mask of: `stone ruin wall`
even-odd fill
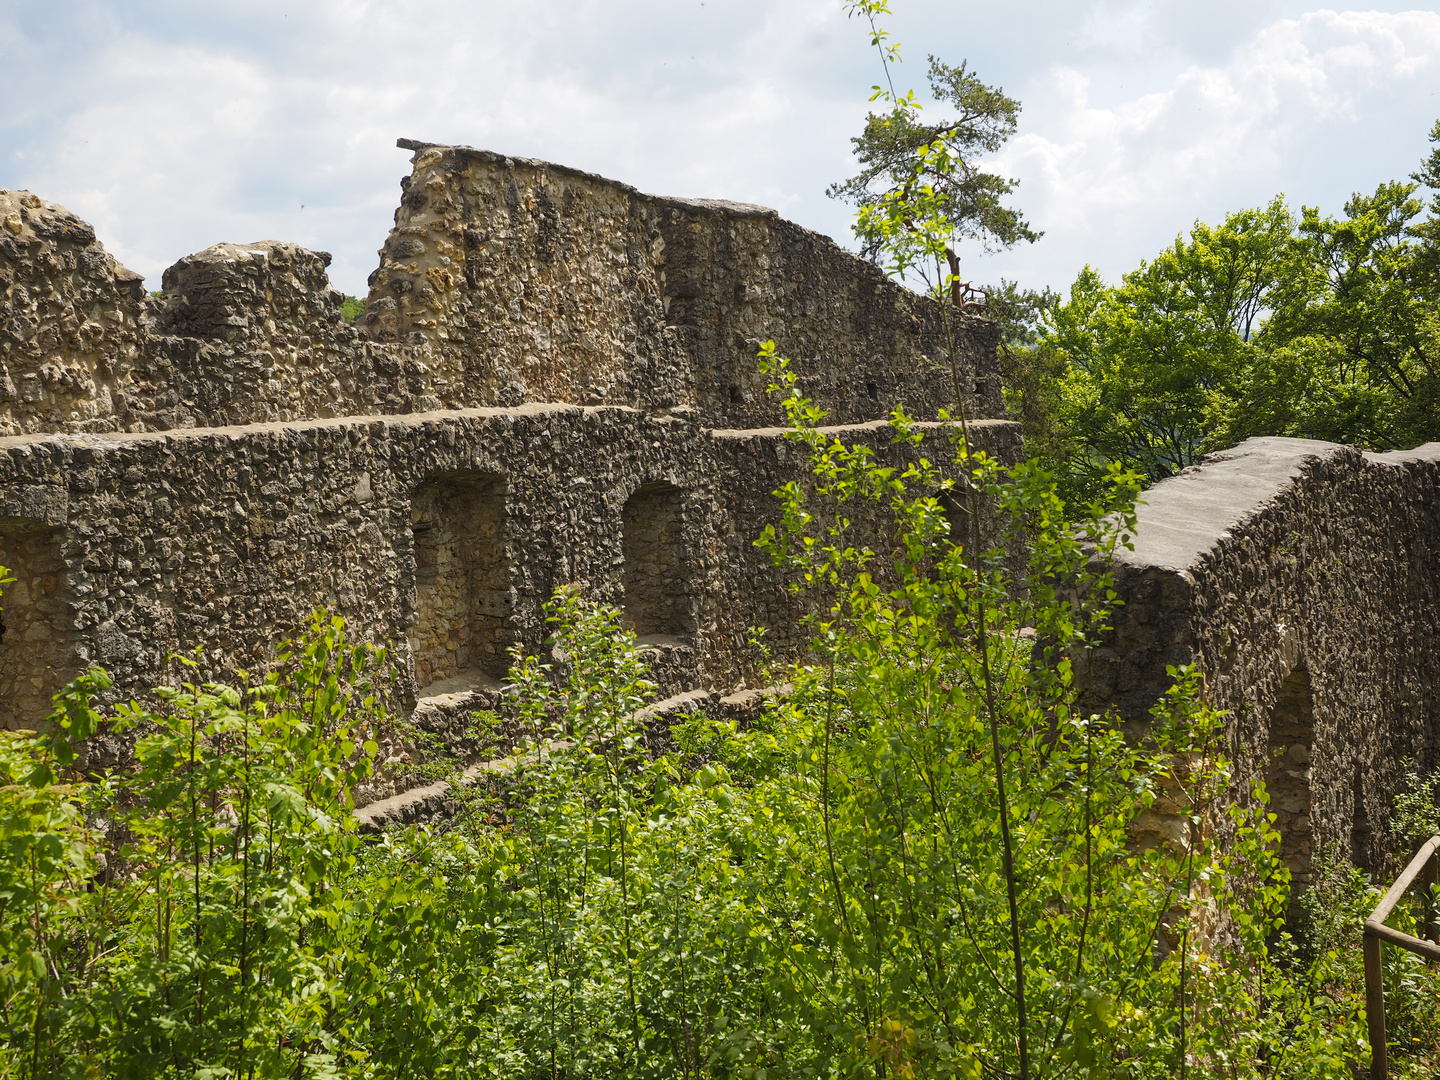
[[[105,253],[89,224],[27,192],[0,192],[0,434],[131,432],[546,402],[625,405],[652,412],[694,409],[709,428],[772,426],[782,414],[764,392],[754,356],[761,342],[773,337],[793,360],[804,391],[826,406],[836,424],[884,419],[899,402],[925,420],[954,398],[942,307],[889,281],[876,268],[760,206],[655,197],[578,170],[476,150],[405,143],[419,148],[359,326],[347,326],[325,272],[330,256],[286,243],[221,244],[181,260],[164,273],[160,297],[146,297],[142,280]],[[952,319],[970,416],[1003,416],[993,326],[981,319]]]
[[[116,413],[123,414],[141,357],[143,278],[119,265],[100,246],[90,225],[29,192],[0,191],[0,290],[4,297],[0,327],[0,434],[58,431],[116,430]]]
[[[715,428],[771,426],[779,417],[754,360],[761,342],[774,338],[792,359],[803,392],[823,402],[838,424],[885,418],[897,403],[926,419],[954,398],[944,330],[936,305],[888,281],[877,269],[763,207],[718,201],[657,198],[574,169],[462,148],[401,141],[415,151],[414,168],[372,282],[364,328],[373,340],[427,347],[437,397],[507,405],[533,399],[622,404],[647,410],[693,407]],[[988,360],[968,368],[964,390],[972,417],[1004,416],[998,371]],[[957,322],[958,348],[967,357],[985,356],[994,344],[987,323]]]
[[[203,646],[214,674],[263,667],[278,640],[320,605],[346,616],[355,635],[391,645],[409,678],[401,696],[442,727],[492,697],[511,642],[537,650],[545,637],[542,606],[557,587],[572,583],[625,608],[628,621],[652,641],[652,666],[665,691],[743,686],[757,671],[749,627],[764,626],[781,655],[805,647],[801,606],[752,542],[775,515],[774,488],[806,474],[802,453],[783,439],[781,407],[762,392],[753,353],[772,336],[842,433],[898,460],[882,418],[900,400],[920,418],[932,459],[949,441],[937,411],[953,398],[940,306],[888,281],[872,267],[763,208],[656,198],[575,170],[460,148],[420,146],[361,321],[347,326],[325,272],[329,256],[280,242],[215,246],[172,265],[156,298],[102,249],[87,224],[26,192],[0,195],[0,371],[0,426],[0,560],[26,579],[6,589],[0,619],[0,725],[34,725],[57,686],[93,662],[114,675],[113,700],[141,694],[170,677],[168,654]],[[993,325],[966,317],[955,326],[964,387],[982,445],[1004,458],[1019,455],[1018,428],[1001,416]]]
[[[1299,882],[1307,881],[1323,848],[1378,872],[1384,869],[1389,813],[1408,758],[1423,770],[1440,766],[1440,462],[1440,444],[1380,456],[1325,442],[1260,437],[1221,454],[1144,492],[1134,550],[1122,553],[1116,581],[1125,603],[1116,613],[1114,634],[1082,676],[1090,706],[1117,705],[1122,716],[1139,723],[1168,683],[1167,666],[1196,662],[1204,673],[1211,703],[1230,713],[1227,734],[1237,796],[1243,797],[1254,777],[1266,779],[1283,842],[1282,854]]]
[[[34,720],[40,699],[87,663],[100,663],[116,677],[115,697],[143,694],[166,674],[165,655],[202,644],[220,671],[262,667],[272,646],[318,604],[345,616],[359,636],[394,644],[407,662],[434,621],[418,618],[427,569],[417,557],[417,491],[434,496],[469,485],[488,486],[500,495],[501,513],[489,521],[491,599],[502,608],[492,649],[516,639],[535,650],[544,638],[542,604],[562,585],[578,581],[603,600],[626,603],[627,541],[646,543],[649,520],[625,521],[637,495],[662,486],[675,492],[676,521],[654,561],[680,573],[666,584],[670,611],[682,614],[670,627],[668,693],[700,686],[731,688],[755,672],[747,628],[766,624],[781,651],[803,645],[797,602],[785,593],[783,576],[752,543],[774,508],[768,492],[804,472],[800,452],[776,431],[740,434],[706,432],[689,417],[653,417],[625,408],[557,404],[158,433],[0,440],[0,563],[26,568],[43,560],[66,597],[46,609],[51,641],[68,640],[68,663],[28,698],[0,686],[6,723]],[[10,587],[5,591],[3,653],[15,668],[36,672],[42,666],[19,621],[32,608]],[[419,671],[411,693],[468,669],[492,676],[501,673],[490,659]],[[894,455],[886,428],[866,424],[837,432],[873,446],[881,460]],[[979,425],[985,444],[999,455],[1019,450],[1011,424]],[[926,452],[936,456],[947,437],[939,425],[929,425]]]

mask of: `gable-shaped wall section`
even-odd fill
[[[1310,826],[1312,851],[1329,849],[1377,871],[1387,856],[1389,814],[1408,759],[1433,767],[1440,749],[1440,662],[1432,645],[1440,631],[1440,444],[1383,456],[1310,440],[1253,439],[1145,492],[1133,552],[1121,553],[1116,588],[1124,602],[1114,617],[1114,632],[1105,646],[1086,657],[1079,670],[1083,707],[1102,709],[1113,703],[1130,722],[1145,723],[1148,708],[1168,683],[1167,666],[1196,663],[1205,674],[1208,699],[1228,715],[1228,754],[1234,762],[1234,799],[1246,799],[1253,779],[1267,777],[1274,747],[1270,719],[1293,705],[1295,669],[1303,657],[1311,699]]]

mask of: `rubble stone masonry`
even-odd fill
[[[1405,452],[1367,454],[1350,447],[1299,439],[1259,438],[1250,440],[1144,492],[1134,550],[1122,553],[1116,581],[1125,603],[1116,613],[1114,634],[1081,677],[1091,707],[1117,706],[1123,717],[1139,722],[1169,682],[1169,666],[1199,664],[1212,704],[1229,713],[1227,751],[1235,763],[1236,796],[1243,797],[1254,777],[1266,779],[1283,842],[1282,855],[1303,883],[1325,847],[1363,867],[1381,870],[1390,808],[1407,758],[1424,771],[1440,765],[1440,443]]]
[[[544,639],[542,604],[564,584],[617,603],[647,643],[666,691],[737,687],[755,675],[749,628],[765,625],[781,654],[804,646],[796,603],[753,542],[773,515],[773,489],[806,473],[802,453],[783,439],[780,405],[765,393],[754,353],[773,336],[811,394],[848,435],[893,456],[884,419],[900,401],[925,422],[931,457],[949,445],[938,411],[955,397],[943,310],[818,236],[755,206],[657,198],[577,170],[462,148],[409,144],[415,161],[361,321],[347,325],[325,271],[330,256],[278,241],[215,245],[168,268],[158,297],[104,252],[88,224],[27,192],[0,194],[0,562],[17,570],[0,612],[0,725],[35,725],[58,686],[93,662],[111,671],[115,699],[141,694],[166,679],[168,655],[202,646],[215,674],[263,667],[276,644],[318,606],[344,614],[356,635],[390,645],[408,674],[407,700],[459,712],[493,692],[514,642],[535,650]],[[983,444],[1002,457],[1019,455],[1018,429],[1002,417],[991,323],[951,314],[963,390]]]

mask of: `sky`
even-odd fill
[[[826,186],[854,172],[849,139],[860,130],[881,70],[866,28],[835,0],[295,0],[0,0],[0,188],[26,188],[92,222],[106,248],[158,289],[164,267],[213,243],[284,239],[333,253],[332,283],[363,296],[410,165],[396,137],[464,144],[581,167],[655,193],[759,202],[852,248],[850,208],[825,197]],[[1018,132],[990,164],[1021,182],[1012,199],[1044,238],[1002,254],[964,253],[963,274],[975,281],[1064,288],[1087,262],[1113,281],[1194,224],[1283,195],[1337,214],[1347,196],[1415,171],[1440,110],[1440,15],[1434,7],[1381,3],[1350,11],[1285,0],[1158,0],[1154,2],[895,0],[885,24],[905,56],[894,82],[925,99],[925,55],[961,62],[1023,103]]]

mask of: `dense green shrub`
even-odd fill
[[[133,762],[104,776],[82,776],[75,771],[74,742],[91,734],[99,722],[88,697],[109,684],[103,672],[92,671],[60,694],[47,732],[6,734],[0,819],[7,841],[0,863],[0,922],[6,935],[3,976],[7,983],[3,1072],[18,1076],[194,1074],[279,1076],[323,1070],[334,1062],[335,1040],[330,1023],[346,957],[332,951],[333,931],[347,921],[359,843],[348,790],[370,770],[374,746],[364,742],[362,727],[380,713],[371,685],[381,656],[346,644],[339,620],[315,617],[305,637],[280,652],[275,673],[240,690],[217,685],[162,688],[156,711],[132,703],[117,710],[112,726],[134,738]]]
[[[365,298],[344,295],[341,305],[341,313],[347,323],[355,323],[364,312],[366,302]]]

